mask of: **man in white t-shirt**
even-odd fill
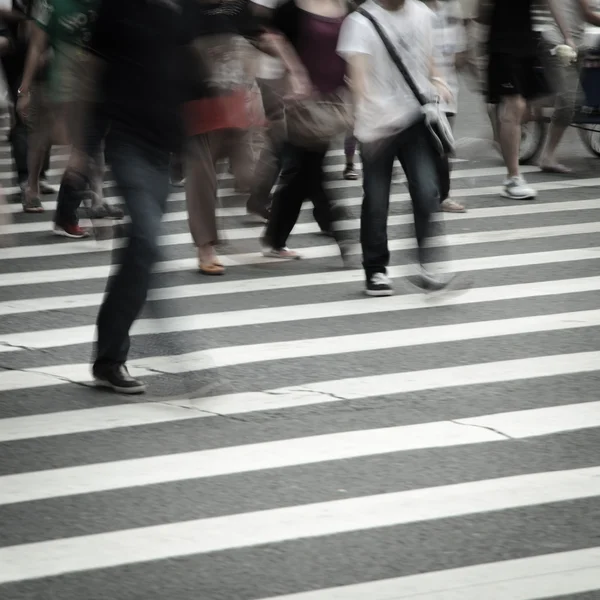
[[[422,269],[418,282],[423,288],[441,289],[447,282],[428,273],[424,268],[427,258],[426,242],[431,233],[432,215],[440,209],[441,195],[437,156],[423,121],[421,108],[387,51],[371,22],[358,13],[353,13],[344,21],[337,50],[349,62],[351,82],[355,96],[356,111],[355,134],[360,143],[363,162],[364,192],[361,219],[361,240],[366,281],[366,294],[372,296],[386,296],[394,293],[386,271],[390,258],[387,237],[387,224],[391,180],[394,160],[399,159],[406,175],[413,206],[419,261]],[[423,94],[432,97],[436,95],[450,101],[450,92],[435,70],[433,34],[434,16],[431,10],[418,0],[368,0],[361,7],[376,19],[390,40]]]

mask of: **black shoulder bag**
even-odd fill
[[[379,36],[389,55],[401,74],[417,100],[421,106],[424,117],[424,123],[428,131],[432,145],[436,152],[436,160],[440,184],[441,202],[449,196],[450,182],[450,172],[449,157],[454,151],[455,142],[450,124],[445,114],[440,111],[438,103],[428,101],[419,89],[396,50],[394,46],[377,21],[369,12],[359,6],[357,12],[370,21]]]

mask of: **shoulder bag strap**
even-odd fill
[[[404,78],[409,87],[419,103],[423,106],[429,104],[429,103],[417,86],[413,78],[408,71],[394,46],[377,21],[370,13],[360,6],[356,11],[369,21],[370,21],[383,43],[390,57]]]

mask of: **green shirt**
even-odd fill
[[[91,40],[100,0],[36,0],[32,12],[32,16],[38,26],[47,33],[50,45],[53,51],[53,56],[50,67],[49,78],[49,85],[52,98],[56,101],[69,101],[75,92],[74,88],[77,84],[77,78],[74,71],[81,71],[77,64],[83,55],[81,51],[88,45]]]

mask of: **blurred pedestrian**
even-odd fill
[[[288,148],[293,168],[274,196],[270,220],[261,242],[264,256],[286,259],[298,259],[301,255],[287,247],[287,241],[297,221],[304,201],[310,198],[315,206],[314,215],[322,231],[336,237],[343,260],[347,258],[350,247],[346,234],[336,229],[335,223],[346,216],[345,209],[333,201],[324,185],[323,163],[332,140],[323,138],[317,132],[309,144],[294,138],[293,133],[289,140]],[[294,49],[310,81],[311,98],[320,98],[327,102],[344,104],[337,93],[346,87],[346,66],[344,60],[335,52],[343,20],[352,8],[343,0],[288,0],[275,11],[272,25],[274,29],[284,35]],[[299,106],[293,118],[288,111],[288,133],[292,130],[312,138],[311,131],[300,132],[305,126],[302,116],[311,116],[310,100],[305,107]]]
[[[181,132],[179,117],[180,94],[178,54],[181,42],[181,3],[177,0],[102,0],[93,37],[89,45],[91,52],[100,60],[89,66],[97,70],[101,103],[91,118],[97,119],[96,132],[110,127],[106,142],[106,154],[117,186],[124,199],[130,219],[127,244],[116,257],[118,265],[107,286],[106,294],[98,315],[93,373],[96,384],[124,394],[144,393],[146,385],[130,376],[126,366],[130,345],[129,331],[144,305],[149,287],[152,267],[158,256],[158,236],[169,192],[169,163],[171,153],[180,152]]]
[[[526,117],[529,102],[541,97],[549,95],[551,90],[543,71],[538,44],[538,38],[533,29],[532,7],[535,0],[481,0],[479,21],[489,25],[488,53],[488,102],[497,107],[499,140],[507,171],[501,194],[509,199],[528,200],[535,198],[537,194],[536,190],[530,187],[521,175],[519,165],[519,153],[521,137],[521,124]],[[548,0],[550,10],[559,27],[565,44],[575,47],[554,0]]]
[[[573,171],[556,160],[556,151],[567,129],[573,119],[577,103],[581,96],[581,89],[579,81],[579,72],[577,54],[571,58],[562,56],[557,50],[564,41],[560,29],[555,22],[551,22],[542,32],[544,43],[544,51],[547,62],[548,73],[555,93],[555,106],[544,149],[540,158],[540,169],[545,172],[564,174],[569,174]],[[569,35],[572,40],[578,56],[585,52],[584,39],[586,23],[600,28],[600,12],[593,10],[591,0],[563,0],[561,4],[561,11],[564,16]]]

